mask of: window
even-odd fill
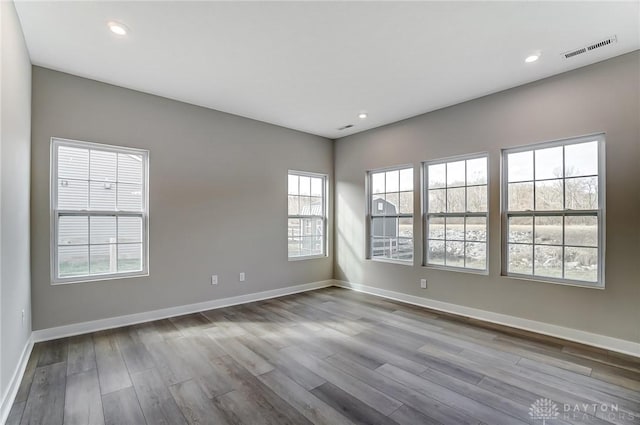
[[[604,137],[600,135],[507,150],[503,151],[503,205],[504,249],[503,274],[514,276],[535,277],[544,280],[594,286],[603,286],[604,184]]]
[[[488,176],[488,158],[485,154],[446,160],[429,161],[424,164],[425,210],[424,218],[425,224],[425,265],[475,271],[487,271]]]
[[[52,214],[52,283],[59,283],[87,281],[109,278],[146,275],[148,271],[147,246],[148,224],[148,190],[147,185],[148,151],[82,142],[54,139],[52,141],[52,169],[51,192]]]
[[[398,261],[412,263],[413,259],[413,167],[406,168],[396,168],[377,171],[368,172],[369,183],[369,259],[377,259]]]
[[[289,171],[288,178],[288,259],[302,259],[326,256],[327,210],[327,176],[323,175],[293,171]]]

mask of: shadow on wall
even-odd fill
[[[362,261],[365,255],[363,251],[365,244],[363,237],[364,233],[364,224],[360,214],[356,213],[354,209],[343,195],[346,192],[355,192],[360,189],[356,185],[340,182],[336,182],[336,192],[338,195],[336,202],[336,229],[338,229],[335,253],[336,257],[336,277],[354,283],[362,283],[363,276]],[[356,195],[350,199],[360,199]]]

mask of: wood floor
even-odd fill
[[[543,423],[529,414],[548,415],[554,413],[529,408],[543,397],[557,403],[558,417],[547,417],[546,424],[640,424],[640,364],[636,359],[528,333],[494,327],[339,288],[328,288],[312,292],[37,344],[29,362],[7,424],[115,424],[119,425],[152,424],[467,424],[505,425]]]

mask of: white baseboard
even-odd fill
[[[409,295],[402,293],[344,281],[334,280],[334,286],[346,288],[431,309],[515,328],[563,339],[633,356],[640,357],[640,343],[630,341],[546,323],[517,317],[430,299]]]
[[[177,316],[252,302],[303,292],[334,285],[334,280],[326,280],[260,292],[213,300],[197,303],[144,312],[72,324],[33,331],[32,336],[33,342],[39,342],[98,331]]]
[[[10,380],[8,388],[2,398],[2,401],[0,405],[0,424],[5,424],[11,410],[26,368],[34,343],[32,336],[26,342],[21,354],[19,361]]]

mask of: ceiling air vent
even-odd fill
[[[569,51],[562,54],[566,59],[582,54],[586,53],[598,48],[613,44],[617,42],[617,37],[615,35],[599,41],[584,47]]]
[[[337,129],[340,131],[350,128],[354,126],[353,124],[349,124],[347,125],[346,125]]]

